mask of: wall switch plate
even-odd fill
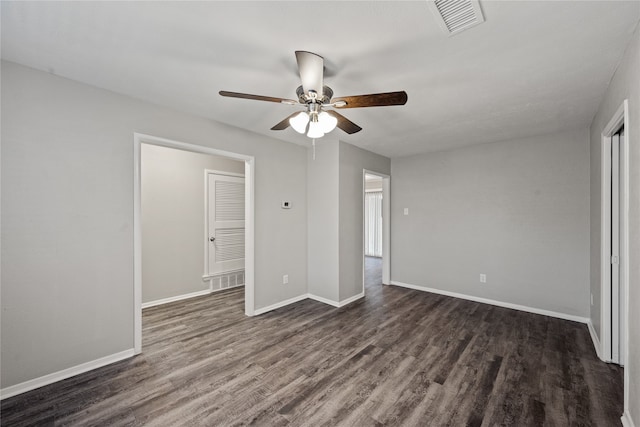
[[[480,274],[480,283],[485,283],[487,282],[487,278],[486,274]]]
[[[289,278],[288,274],[284,274],[286,275],[283,275],[283,284],[288,284],[289,282]]]
[[[282,201],[281,204],[281,208],[284,209],[290,209],[291,207],[291,202],[289,201]]]
[[[404,215],[409,215],[409,208],[404,208]]]

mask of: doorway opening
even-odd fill
[[[390,281],[390,193],[390,176],[365,169],[363,175],[363,292],[374,290],[378,286],[382,284],[388,285]]]
[[[142,345],[142,308],[206,294],[222,289],[244,285],[244,311],[247,316],[254,316],[254,161],[253,157],[141,134],[134,134],[134,352],[140,354]]]
[[[628,212],[629,208],[628,147],[625,126],[628,121],[628,104],[626,99],[617,112],[606,127],[602,135],[602,209],[601,278],[601,359],[624,366],[627,356],[627,338],[626,327],[627,323],[628,281],[629,262],[628,257]]]

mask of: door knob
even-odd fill
[[[210,240],[212,242],[216,241],[215,240],[215,237],[210,237],[209,241]]]

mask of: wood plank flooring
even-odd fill
[[[241,425],[274,426],[612,426],[620,425],[622,409],[622,369],[597,360],[586,325],[423,292],[380,285],[379,260],[368,258],[366,297],[339,310],[309,299],[251,319],[243,315],[243,289],[237,289],[148,309],[143,312],[143,353],[139,356],[2,401],[1,426],[65,425],[92,426],[224,426]]]

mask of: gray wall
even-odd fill
[[[308,292],[313,295],[335,301],[339,301],[338,285],[339,281],[339,190],[339,141],[322,138],[317,144],[315,161],[309,149],[308,162],[307,200],[308,216]]]
[[[339,254],[339,302],[363,292],[363,173],[363,169],[369,170],[387,175],[391,175],[391,163],[390,159],[356,147],[347,143],[340,142],[339,149]]]
[[[363,284],[363,168],[385,174],[390,174],[390,159],[361,149],[341,141],[324,139],[317,143],[317,153],[314,161],[309,153],[308,168],[309,254],[308,258],[309,284],[309,293],[338,303],[361,293]]]
[[[201,118],[189,115],[14,64],[2,61],[2,204],[1,375],[3,388],[122,351],[133,348],[133,133],[138,132],[254,156],[256,160],[255,199],[255,305],[257,309],[307,293],[307,274],[306,149]],[[282,199],[289,199],[295,208],[283,211],[279,204]],[[289,285],[281,285],[284,272],[290,275]]]
[[[589,312],[589,155],[588,131],[582,130],[517,140],[492,143],[451,151],[392,160],[391,200],[392,214],[391,280],[572,315],[587,317]],[[479,273],[487,274],[487,284],[479,283]],[[403,215],[403,208],[409,208],[409,216]]]
[[[210,285],[202,280],[204,269],[204,231],[205,223],[204,210],[205,196],[204,173],[205,169],[244,174],[244,162],[222,157],[196,153],[146,144],[141,145],[141,214],[142,236],[142,303],[188,294],[208,289]]]
[[[629,103],[629,121],[626,132],[629,142],[629,263],[629,311],[628,315],[629,355],[624,371],[629,377],[629,402],[633,402],[629,409],[635,425],[640,425],[640,350],[640,262],[640,188],[640,35],[638,27],[611,82],[605,96],[591,125],[591,247],[591,292],[594,296],[594,304],[591,308],[591,320],[599,337],[601,333],[600,316],[601,295],[600,291],[601,211],[601,135],[605,127],[626,98]]]

